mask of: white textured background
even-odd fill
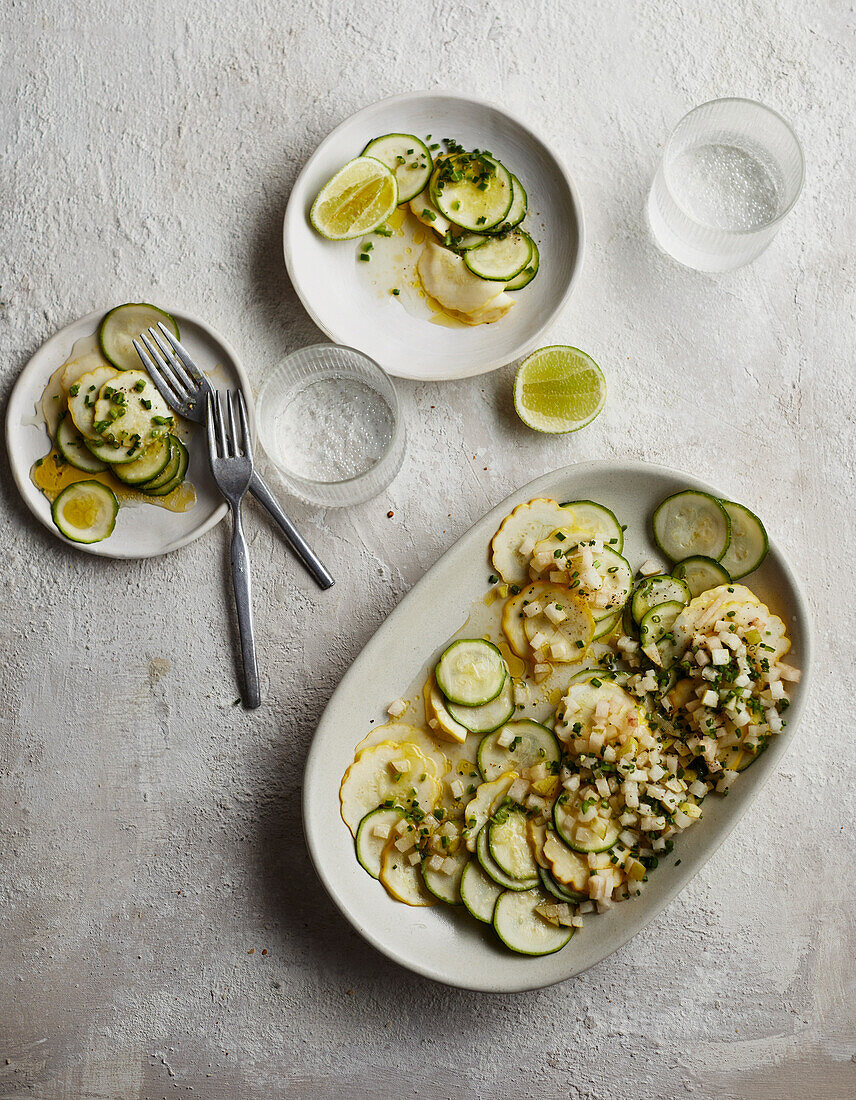
[[[380,500],[335,514],[294,505],[292,513],[337,574],[337,587],[319,596],[257,509],[250,520],[266,706],[253,716],[232,705],[237,696],[224,574],[225,527],[168,559],[121,564],[67,551],[28,516],[2,467],[2,732],[0,736],[0,1096],[83,1099],[193,1096],[206,1098],[617,1097],[841,1098],[856,1095],[853,650],[854,328],[854,12],[848,0],[711,0],[707,3],[411,0],[41,2],[2,1],[1,377],[3,398],[30,354],[57,328],[89,310],[144,298],[198,312],[236,343],[256,386],[284,352],[318,338],[290,289],[279,252],[282,213],[298,168],[330,127],[377,97],[437,85],[497,99],[541,131],[576,176],[587,217],[589,245],[581,284],[553,336],[586,349],[605,367],[611,394],[604,415],[581,434],[550,440],[525,431],[510,410],[511,368],[460,384],[400,384],[411,442],[403,472]],[[729,840],[684,894],[626,948],[580,979],[536,994],[492,998],[451,991],[398,969],[361,942],[328,901],[308,864],[299,823],[301,764],[316,721],[341,673],[401,595],[483,510],[538,473],[571,461],[612,456],[660,460],[711,480],[761,513],[805,580],[816,621],[818,667],[809,715],[786,763]],[[684,270],[654,250],[643,221],[643,199],[665,135],[691,105],[729,93],[760,98],[792,120],[804,144],[809,172],[801,199],[771,248],[751,267],[717,278]]]

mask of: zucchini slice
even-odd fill
[[[528,197],[525,189],[516,175],[509,173],[512,185],[512,202],[508,212],[502,223],[492,233],[501,232],[514,228],[520,224],[526,215],[528,207]]]
[[[184,482],[189,463],[189,455],[187,449],[182,442],[175,437],[170,437],[170,444],[171,450],[177,451],[177,467],[173,476],[169,481],[156,485],[153,481],[159,481],[163,478],[165,471],[151,482],[139,487],[142,492],[149,496],[166,496]]]
[[[542,888],[559,900],[574,904],[587,899],[588,895],[584,893],[567,888],[558,881],[551,872],[539,866],[538,873]]]
[[[428,678],[423,696],[426,714],[426,719],[435,735],[458,744],[462,744],[466,741],[469,731],[454,719],[448,711],[445,698],[437,686],[433,673]]]
[[[140,370],[140,360],[132,342],[143,332],[162,323],[168,327],[176,338],[180,338],[179,326],[170,314],[149,303],[127,303],[110,310],[101,321],[98,332],[98,340],[101,351],[105,358],[119,371]]]
[[[689,590],[693,598],[712,588],[725,584],[730,584],[733,578],[722,564],[711,558],[699,555],[683,559],[674,567],[672,575],[683,582]]]
[[[68,485],[55,499],[52,506],[52,518],[59,531],[69,540],[83,544],[92,544],[103,540],[110,536],[114,530],[118,508],[118,500],[110,488],[95,480],[85,480]]]
[[[582,599],[565,588],[557,585],[546,585],[537,599],[544,609],[551,607],[566,617],[555,624],[544,610],[524,619],[523,628],[536,659],[560,663],[575,663],[582,660],[595,632],[594,621],[589,607]]]
[[[537,498],[517,506],[502,522],[491,542],[492,565],[505,583],[523,584],[529,580],[529,563],[532,547],[566,522],[568,516],[562,510],[558,502],[549,498]],[[526,554],[522,554],[521,547],[528,544],[530,548]]]
[[[532,249],[529,260],[522,270],[511,280],[506,284],[506,291],[516,291],[524,288],[534,279],[538,272],[540,265],[540,255],[538,247],[535,241],[530,236],[530,241]]]
[[[509,675],[506,679],[497,697],[489,702],[480,706],[464,706],[447,701],[446,705],[448,712],[454,720],[472,733],[489,733],[505,725],[515,712],[514,691],[514,683]]]
[[[515,229],[506,234],[488,239],[485,243],[465,252],[463,260],[471,272],[481,278],[491,281],[507,282],[519,274],[528,263],[532,251],[530,237],[523,230]]]
[[[367,813],[377,808],[388,799],[393,799],[405,808],[415,804],[426,814],[437,803],[440,793],[440,786],[435,775],[436,765],[413,744],[387,741],[362,750],[345,773],[340,788],[341,816],[355,837],[360,823]]]
[[[450,228],[444,236],[444,245],[459,253],[464,253],[485,243],[490,239],[487,235],[460,231],[456,234],[453,228]]]
[[[499,867],[490,852],[489,839],[490,822],[480,830],[476,844],[476,856],[482,868],[488,876],[504,889],[514,891],[523,891],[533,888],[538,882],[537,874],[533,872],[532,878],[518,879],[513,878]]]
[[[115,467],[131,463],[140,456],[141,450],[137,443],[126,446],[112,440],[103,440],[84,438],[85,445],[94,457],[106,463],[115,474]]]
[[[446,234],[453,231],[453,227],[437,208],[431,198],[429,188],[425,189],[412,198],[409,204],[411,211],[418,221],[430,228],[445,239]]]
[[[593,636],[593,641],[598,641],[610,636],[616,629],[622,618],[622,612],[620,609],[595,621],[595,632]]]
[[[614,680],[615,674],[611,671],[598,668],[587,668],[574,673],[569,680],[569,684],[580,683],[591,683],[593,687],[599,687],[605,681],[610,681]]]
[[[577,541],[587,538],[596,539],[619,554],[623,554],[624,532],[615,514],[605,506],[589,500],[578,500],[561,503],[561,507],[570,515],[560,526]]]
[[[718,499],[705,492],[686,490],[667,497],[657,508],[653,517],[653,531],[655,542],[662,552],[674,563],[687,557],[701,555],[719,560],[729,547],[731,522],[727,512]]]
[[[480,922],[491,924],[495,904],[503,889],[485,873],[477,861],[471,860],[464,867],[460,883],[460,892],[463,903],[470,913]]]
[[[488,831],[488,849],[493,860],[502,872],[516,881],[528,881],[537,876],[538,866],[533,857],[529,842],[527,829],[528,819],[521,809],[512,809],[507,812],[503,810],[486,827]]]
[[[55,440],[57,449],[64,459],[72,466],[85,472],[94,473],[103,471],[107,469],[107,465],[93,454],[86,445],[82,436],[76,428],[70,415],[66,412],[61,419],[57,429]]]
[[[735,502],[722,500],[720,503],[727,513],[731,523],[731,541],[720,561],[724,569],[728,571],[732,580],[738,580],[758,568],[768,553],[768,537],[763,524],[757,516],[744,506]]]
[[[673,575],[664,574],[646,578],[638,586],[632,597],[631,612],[636,623],[641,624],[642,620],[650,609],[662,603],[676,601],[683,605],[687,605],[692,597],[691,590],[683,580]]]
[[[615,844],[621,831],[621,825],[610,809],[605,809],[600,802],[596,802],[597,812],[590,820],[582,821],[584,798],[578,793],[574,795],[559,796],[553,808],[553,823],[559,837],[574,851],[585,853],[597,853],[607,851]]]
[[[386,166],[395,176],[398,186],[398,205],[408,202],[421,192],[427,185],[434,167],[433,158],[426,144],[413,135],[392,133],[373,138],[365,147],[360,155],[374,158]]]
[[[408,854],[403,853],[395,847],[395,836],[390,836],[382,853],[379,872],[379,880],[393,899],[415,907],[428,907],[436,904],[436,899],[426,887],[422,876],[420,863],[410,864]]]
[[[462,844],[457,852],[445,858],[450,858],[455,861],[455,869],[448,873],[430,869],[427,860],[422,862],[422,872],[424,883],[430,893],[440,900],[452,905],[458,905],[462,903],[461,890],[461,881],[464,870],[470,861],[470,855]]]
[[[95,404],[93,430],[96,437],[106,442],[115,442],[128,448],[136,443],[137,455],[155,440],[164,437],[175,424],[176,417],[173,410],[169,408],[147,373],[129,369],[106,381],[102,386]]]
[[[679,614],[684,610],[685,604],[680,601],[667,601],[653,607],[644,615],[639,625],[642,649],[652,662],[661,667],[668,668],[673,664],[676,651],[673,641],[672,629]]]
[[[433,203],[450,222],[472,232],[482,233],[503,222],[511,209],[513,194],[513,186],[510,174],[500,162],[484,154],[457,153],[442,160],[435,168],[431,176],[429,190]]]
[[[170,436],[155,441],[143,454],[129,462],[120,464],[112,471],[118,479],[127,484],[137,486],[154,480],[165,470],[173,453],[170,446]]]
[[[590,875],[589,862],[566,844],[552,829],[547,829],[542,851],[550,873],[562,889],[586,897]]]
[[[76,428],[86,440],[93,439],[98,442],[99,437],[95,430],[95,406],[102,386],[110,380],[118,377],[118,372],[112,367],[103,366],[81,375],[70,389],[68,397],[68,411]]]
[[[379,808],[368,813],[360,822],[355,839],[355,848],[358,861],[372,878],[379,879],[382,855],[392,829],[403,818],[403,812],[399,807]],[[374,831],[377,826],[384,826],[387,831],[387,836],[378,836]]]
[[[537,908],[549,903],[549,896],[537,887],[522,893],[505,892],[500,895],[495,905],[493,917],[493,926],[498,936],[506,946],[516,953],[531,956],[542,956],[554,953],[566,946],[573,934],[575,928],[552,924],[538,914]]]
[[[454,642],[443,652],[435,670],[435,678],[440,689],[449,701],[465,707],[476,707],[488,703],[499,695],[507,679],[507,669],[501,653],[493,643],[480,639],[461,639]]]
[[[484,780],[491,781],[511,770],[520,771],[543,762],[547,764],[558,761],[561,756],[560,746],[553,732],[546,727],[529,718],[508,722],[499,730],[486,734],[479,744],[477,756],[479,769]],[[504,740],[509,734],[513,735],[509,747],[503,747],[498,741],[501,732]]]
[[[465,823],[464,836],[467,848],[471,851],[475,851],[477,835],[490,817],[499,809],[510,787],[517,777],[517,773],[512,771],[492,781],[479,784],[474,796],[465,807],[464,818]]]

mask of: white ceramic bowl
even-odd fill
[[[662,498],[685,487],[724,494],[685,474],[644,463],[597,462],[567,467],[545,475],[519,490],[476,523],[420,580],[374,635],[342,680],[323,715],[309,752],[304,781],[304,827],[309,849],[320,878],[336,904],[360,934],[391,959],[420,974],[451,985],[486,992],[516,992],[545,986],[574,976],[604,959],[642,929],[693,877],[724,840],[775,770],[797,731],[809,688],[811,627],[808,609],[794,573],[773,541],[763,565],[745,581],[785,622],[793,644],[790,659],[804,674],[793,690],[786,728],[752,766],[742,773],[727,797],[706,800],[703,820],[678,839],[673,856],[663,859],[642,896],[586,920],[585,926],[560,953],[531,959],[506,950],[492,931],[458,907],[411,908],[393,901],[357,862],[352,837],[341,819],[338,794],[341,778],[353,758],[354,745],[377,723],[385,721],[385,708],[431,666],[476,599],[485,594],[489,541],[504,516],[517,504],[540,495],[562,500],[586,498],[605,503],[627,526],[624,552],[634,567],[649,558],[663,560],[651,537],[651,513]],[[788,859],[786,851],[770,851],[770,862]]]
[[[210,474],[203,426],[192,424],[187,441],[190,459],[187,477],[197,490],[197,503],[186,512],[176,513],[145,503],[121,506],[113,534],[101,542],[86,545],[67,540],[53,524],[50,502],[29,478],[33,461],[49,452],[50,442],[45,427],[34,412],[50,376],[67,358],[75,341],[96,331],[105,310],[88,314],[57,332],[36,351],[17,379],[8,402],[6,420],[6,438],[12,476],[29,510],[54,536],[71,547],[98,556],[129,559],[157,556],[187,545],[217,524],[227,514],[227,507]],[[246,401],[252,430],[254,430],[254,407],[249,381],[234,349],[222,336],[200,319],[173,309],[171,313],[179,324],[182,343],[216,388],[240,386]]]
[[[540,138],[497,106],[470,98],[439,91],[397,95],[361,110],[336,128],[320,145],[299,174],[289,199],[284,222],[284,256],[290,278],[311,319],[335,342],[361,349],[394,376],[416,379],[453,379],[484,373],[515,360],[536,347],[569,298],[581,266],[584,237],[583,216],[577,192],[565,168]],[[514,294],[516,305],[500,322],[469,328],[446,328],[410,314],[394,297],[380,295],[368,276],[368,265],[355,262],[358,241],[330,242],[313,230],[308,217],[313,200],[325,182],[349,160],[359,155],[369,140],[392,131],[453,138],[465,146],[488,149],[520,177],[529,195],[528,225],[539,247],[541,263],[538,275],[529,286]]]

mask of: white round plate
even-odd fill
[[[100,543],[80,544],[66,539],[52,522],[50,502],[29,478],[33,462],[49,452],[50,441],[43,423],[36,423],[36,409],[50,375],[68,358],[74,342],[95,332],[105,311],[98,310],[61,329],[38,349],[18,377],[9,399],[6,420],[6,440],[12,474],[19,491],[33,514],[53,535],[73,548],[109,558],[132,559],[157,556],[187,545],[217,524],[227,514],[227,507],[209,472],[206,439],[201,425],[192,424],[187,442],[190,458],[187,478],[196,488],[197,502],[189,511],[177,514],[147,503],[121,504],[113,534]],[[242,388],[252,426],[253,422],[253,400],[247,376],[232,346],[204,322],[183,312],[172,310],[180,329],[181,342],[216,388]]]
[[[497,106],[468,97],[438,91],[398,95],[365,108],[337,127],[320,145],[299,174],[289,199],[284,222],[284,255],[290,279],[310,317],[333,341],[361,349],[394,376],[413,379],[456,379],[484,373],[508,363],[534,349],[568,300],[581,266],[584,236],[583,217],[578,194],[565,168],[540,138]],[[517,304],[497,323],[466,328],[447,328],[411,314],[389,293],[372,285],[370,264],[357,262],[360,240],[332,242],[321,237],[309,224],[309,209],[321,187],[374,137],[391,132],[412,133],[421,137],[431,134],[434,141],[450,136],[468,148],[488,149],[523,181],[530,203],[526,223],[540,248],[540,272],[528,287],[513,293]]]
[[[309,850],[318,874],[337,906],[360,934],[385,955],[413,971],[450,985],[486,992],[517,992],[546,986],[573,977],[608,956],[641,930],[692,878],[723,841],[777,767],[797,729],[810,687],[811,629],[808,608],[793,571],[772,539],[766,561],[744,581],[785,621],[793,644],[790,660],[803,671],[802,680],[794,687],[786,728],[752,766],[742,773],[727,797],[706,800],[703,821],[679,838],[672,857],[662,859],[643,895],[590,918],[565,948],[552,956],[529,958],[507,951],[488,926],[480,924],[461,907],[411,908],[392,900],[356,861],[352,836],[340,817],[339,786],[357,743],[376,725],[386,720],[386,707],[427,671],[487,587],[489,541],[505,515],[518,503],[545,495],[559,500],[590,499],[606,504],[627,527],[624,553],[635,568],[647,559],[663,560],[651,537],[651,514],[663,497],[689,487],[727,496],[694,478],[657,466],[641,463],[599,462],[566,467],[532,481],[481,518],[420,580],[374,635],[341,681],[321,719],[308,756],[304,781],[304,826]],[[770,860],[786,859],[786,853],[773,851]]]

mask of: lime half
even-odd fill
[[[310,220],[314,228],[323,236],[332,240],[351,239],[372,231],[384,222],[395,210],[398,200],[398,189],[395,176],[383,163],[370,157],[358,157],[347,164],[323,187],[311,207]]]
[[[600,368],[588,355],[574,347],[556,345],[537,350],[524,360],[518,369],[514,384],[514,402],[517,413],[523,422],[532,429],[546,433],[565,433],[582,428],[596,418],[604,406],[606,395],[606,381]]]

